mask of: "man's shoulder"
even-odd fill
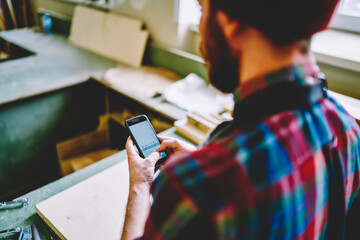
[[[230,173],[232,177],[242,179],[251,182],[255,188],[262,187],[280,179],[285,174],[290,174],[292,167],[292,158],[299,156],[299,154],[310,155],[314,150],[308,140],[304,135],[304,130],[302,125],[304,121],[302,114],[294,112],[284,112],[270,117],[262,121],[257,122],[250,127],[233,129],[228,136],[218,140],[212,141],[196,151],[180,155],[171,159],[167,165],[169,171],[178,173],[184,177],[193,176],[187,173],[197,172],[198,176],[202,175],[208,178],[219,179]]]
[[[263,157],[265,157],[264,152],[280,150],[277,133],[279,121],[283,124],[287,121],[289,122],[295,119],[294,115],[290,121],[288,114],[281,114],[269,121],[261,121],[247,128],[235,128],[225,137],[221,139],[212,141],[193,152],[188,152],[171,157],[166,164],[167,171],[177,172],[185,175],[190,171],[194,172],[195,167],[198,171],[202,171],[205,173],[217,169],[217,173],[225,170],[222,166],[226,165],[229,166],[242,168],[249,164],[250,158],[254,164],[256,157],[259,161]],[[283,128],[287,130],[288,122]],[[280,153],[278,157],[282,156]]]
[[[274,183],[292,172],[293,165],[299,164],[299,159],[307,159],[329,142],[336,131],[343,131],[340,133],[345,133],[347,129],[353,127],[352,119],[338,106],[332,100],[323,102],[308,110],[302,110],[288,111],[273,115],[254,124],[250,127],[233,129],[228,135],[222,139],[213,141],[195,151],[182,154],[170,158],[166,166],[168,172],[173,172],[177,176],[181,176],[182,179],[190,177],[192,182],[203,180],[207,178],[217,179],[231,171],[237,171],[237,176],[241,177],[244,176],[257,187],[262,187]],[[343,124],[334,124],[334,118],[340,119]],[[198,178],[191,178],[196,174]],[[202,179],[198,176],[205,176]],[[332,110],[332,114],[327,113]]]

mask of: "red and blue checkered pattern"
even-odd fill
[[[153,183],[152,190],[154,201],[145,229],[143,239],[306,239],[323,239],[326,231],[328,212],[328,173],[322,148],[334,140],[341,160],[344,182],[346,210],[348,210],[360,186],[360,135],[359,128],[353,118],[332,98],[324,98],[308,109],[296,109],[275,114],[267,117],[247,128],[235,128],[226,138],[211,142],[197,151],[174,156],[166,161],[165,168]],[[273,85],[287,81],[295,82],[300,85],[308,84],[308,78],[304,66],[295,66],[282,69],[276,72],[256,78],[243,85],[235,94],[236,105],[249,95]]]

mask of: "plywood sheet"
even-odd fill
[[[129,185],[128,165],[126,160],[102,172],[36,205],[36,211],[40,216],[58,235],[62,239],[76,240],[80,239],[95,240],[104,239],[111,240],[120,239],[125,216]]]
[[[115,14],[89,8],[82,6],[77,6],[75,9],[72,22],[70,37],[70,41],[74,44],[78,46],[114,60],[136,67],[140,66],[142,61],[149,32],[142,29],[143,25],[143,22]]]
[[[197,145],[205,141],[207,136],[207,134],[202,131],[199,131],[199,129],[193,126],[186,121],[188,120],[184,118],[184,119],[177,120],[174,124],[174,126],[177,132],[178,133],[188,139],[192,141]]]

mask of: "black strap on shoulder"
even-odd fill
[[[207,141],[208,142],[216,139],[220,139],[227,136],[234,128],[248,124],[253,124],[266,117],[278,113],[294,109],[306,109],[311,107],[314,103],[327,96],[325,81],[320,79],[319,83],[312,85],[301,86],[292,82],[286,82],[269,87],[262,91],[256,92],[246,98],[238,105],[236,107],[233,114],[234,120],[222,123],[211,133]]]
[[[345,205],[344,182],[340,160],[339,154],[336,149],[335,144],[334,138],[329,145],[323,147],[323,151],[325,158],[329,177],[328,210],[328,217],[327,228],[325,238],[327,240],[339,240],[344,238],[345,220],[346,216]]]
[[[299,86],[298,84],[290,82],[287,82],[267,88],[266,90],[255,93],[251,95],[242,101],[240,106],[237,107],[234,111],[234,118],[237,125],[254,122],[271,115],[285,111],[295,109],[307,109],[326,95],[326,91],[324,91],[322,83],[318,83],[314,85]]]

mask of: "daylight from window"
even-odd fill
[[[360,17],[360,0],[344,0],[341,4],[339,9],[339,13],[344,15],[348,15],[353,16]]]
[[[182,23],[189,23],[194,25],[198,25],[200,20],[201,15],[201,11],[200,6],[197,0],[180,0],[179,3],[179,22]],[[342,15],[346,15],[356,17],[360,17],[360,0],[342,0],[337,13]]]
[[[180,0],[179,5],[179,23],[188,24],[198,25],[200,21],[201,13],[201,9],[199,4],[197,0]]]

